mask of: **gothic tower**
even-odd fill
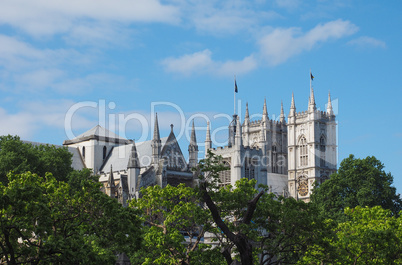
[[[336,124],[331,102],[330,95],[328,100],[327,111],[321,111],[316,108],[314,92],[311,86],[308,107],[307,111],[297,113],[293,93],[292,98],[287,127],[288,135],[288,191],[293,198],[309,201],[312,190],[315,184],[320,184],[328,178],[330,174],[336,171]]]

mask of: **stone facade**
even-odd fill
[[[332,107],[330,95],[328,95],[327,111],[317,110],[314,97],[314,92],[311,87],[309,103],[307,111],[297,113],[293,94],[287,124],[282,104],[281,113],[278,121],[268,119],[267,103],[264,100],[262,119],[250,122],[248,106],[247,104],[244,122],[240,123],[239,117],[235,114],[229,128],[229,138],[228,145],[224,147],[212,148],[212,142],[210,136],[210,125],[208,124],[205,146],[216,154],[222,156],[224,162],[230,169],[221,173],[221,179],[222,185],[234,185],[236,181],[242,178],[256,179],[258,184],[263,184],[268,186],[272,192],[278,195],[289,196],[309,202],[311,193],[315,183],[320,184],[336,170],[336,154],[337,150],[336,139],[336,122]]]
[[[190,163],[187,163],[173,131],[173,125],[171,125],[171,131],[168,137],[160,138],[158,120],[156,115],[155,121],[153,139],[149,141],[136,143],[132,140],[123,139],[99,125],[72,140],[67,140],[63,144],[71,149],[76,148],[81,155],[74,159],[80,159],[83,163],[83,167],[91,168],[95,174],[101,175],[99,180],[103,185],[103,191],[110,196],[116,198],[125,206],[128,200],[139,196],[140,188],[155,185],[159,185],[164,188],[168,184],[176,186],[180,183],[184,183],[188,186],[193,186],[194,180],[191,167],[196,165],[194,158],[198,157],[198,147],[196,143],[194,127],[193,125],[192,140],[189,146],[189,151]]]

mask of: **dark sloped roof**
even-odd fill
[[[107,159],[99,171],[107,172],[112,164],[114,171],[126,170],[128,163],[132,146],[134,144],[123,145],[114,147],[111,152]],[[140,164],[140,167],[146,167],[150,165],[152,161],[152,140],[148,140],[150,141],[140,142],[136,143],[136,147]],[[167,141],[169,137],[161,138],[161,144],[163,148]]]
[[[131,141],[121,137],[107,129],[99,125],[98,125],[78,136],[71,140],[65,140],[63,144],[63,145],[67,145],[89,140],[94,139],[103,141],[108,142],[114,142],[116,143],[127,144]]]

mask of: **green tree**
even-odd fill
[[[200,203],[193,188],[187,187],[183,184],[178,185],[180,186],[174,187],[169,185],[164,188],[157,186],[152,186],[142,189],[140,199],[130,201],[130,207],[140,210],[142,219],[144,223],[144,239],[142,244],[142,248],[131,261],[136,264],[221,264],[223,260],[218,250],[202,242],[205,232],[213,230],[210,220],[208,210],[203,208]]]
[[[346,208],[344,213],[350,217],[350,221],[338,224],[337,233],[338,240],[333,243],[337,250],[339,259],[338,264],[402,264],[402,228],[401,230],[402,221],[401,217],[397,218],[393,216],[390,210],[385,210],[378,206],[371,208],[367,207],[363,208],[359,206],[354,209]]]
[[[34,145],[22,142],[18,136],[0,136],[0,181],[5,185],[8,183],[7,174],[11,171],[15,173],[23,173],[29,171],[37,174],[43,178],[47,172],[51,172],[59,180],[67,181],[68,175],[73,170],[71,166],[72,160],[72,155],[66,148],[62,148],[51,145]]]
[[[257,253],[260,255],[259,264],[296,264],[304,256],[307,251],[312,252],[311,257],[316,250],[317,246],[324,247],[328,246],[326,239],[330,237],[333,233],[331,230],[332,226],[326,223],[320,215],[314,205],[295,200],[294,198],[285,198],[281,196],[277,197],[273,193],[262,196],[258,204],[253,220],[257,225],[260,232],[255,243]]]
[[[384,165],[374,157],[368,157],[364,159],[357,159],[352,155],[342,161],[337,172],[331,175],[330,179],[314,189],[311,199],[313,204],[317,205],[321,212],[325,217],[340,221],[345,221],[347,216],[343,214],[346,207],[353,208],[357,206],[368,207],[380,206],[385,209],[389,209],[394,215],[398,215],[402,208],[402,202],[400,196],[396,192],[396,188],[392,186],[393,178],[391,174],[384,171]]]
[[[340,223],[333,229],[337,236],[329,240],[330,244],[329,248],[327,247],[316,248],[316,254],[313,258],[308,252],[301,264],[359,264],[363,265],[370,264],[402,264],[402,218],[394,216],[390,210],[384,210],[379,205],[371,208],[358,206],[354,209],[348,208],[345,209],[345,213],[348,217],[348,221]],[[324,263],[323,257],[328,257],[328,252],[332,253],[331,258],[326,258]]]
[[[228,186],[220,187],[219,172],[225,169],[220,158],[209,151],[207,158],[200,161],[196,172],[200,177],[199,195],[210,211],[216,225],[220,230],[220,234],[215,234],[222,252],[228,264],[231,264],[233,255],[243,264],[295,264],[304,254],[307,250],[317,245],[322,245],[320,241],[328,229],[314,207],[301,201],[297,201],[292,198],[284,198],[267,192],[267,187],[261,186],[257,189],[255,180],[242,179],[237,181],[235,187]]]
[[[140,223],[135,211],[131,209],[124,208],[113,199],[100,192],[100,185],[89,177],[87,171],[74,175],[81,179],[81,188],[73,190],[66,182],[58,181],[49,173],[44,178],[29,172],[18,174],[9,174],[9,186],[0,185],[0,251],[1,263],[10,264],[28,263],[33,264],[112,264],[116,258],[116,253],[123,252],[129,253],[138,248],[140,233]]]

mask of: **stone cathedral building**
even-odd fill
[[[222,155],[224,163],[231,169],[221,172],[220,176],[222,185],[233,184],[241,178],[256,179],[258,184],[264,184],[270,187],[270,191],[278,195],[289,196],[308,202],[315,183],[321,183],[336,171],[337,158],[336,131],[336,124],[335,117],[332,107],[330,93],[328,96],[327,111],[321,111],[316,108],[314,90],[311,88],[307,111],[296,112],[296,106],[293,94],[287,123],[286,121],[282,104],[279,121],[269,120],[266,101],[264,101],[262,119],[255,121],[250,121],[248,105],[246,105],[245,119],[242,124],[239,118],[235,113],[229,128],[229,136],[228,145],[224,147],[212,148],[209,123],[204,147],[221,156]]]
[[[192,130],[191,139],[189,147],[189,162],[187,163],[175,136],[172,124],[170,134],[166,137],[160,138],[158,119],[156,114],[154,126],[153,139],[148,141],[136,143],[132,140],[122,138],[110,131],[98,125],[73,139],[64,141],[63,145],[68,147],[70,151],[80,154],[73,156],[73,164],[77,165],[75,169],[89,168],[93,170],[95,174],[101,175],[99,180],[103,185],[103,191],[110,196],[117,198],[124,206],[130,198],[138,197],[140,188],[155,185],[159,185],[164,188],[168,184],[176,186],[180,183],[184,183],[188,186],[193,186],[194,180],[191,168],[196,166],[198,155],[198,147],[196,143],[194,124]]]
[[[246,105],[245,121],[241,122],[238,115],[234,114],[232,122],[228,125],[228,146],[213,148],[211,138],[211,126],[208,122],[205,143],[205,151],[209,150],[223,157],[223,162],[231,169],[221,172],[220,176],[222,185],[234,184],[241,178],[256,179],[258,184],[266,184],[272,192],[278,195],[290,196],[308,202],[315,183],[321,183],[336,171],[337,158],[336,131],[336,123],[329,93],[326,111],[317,110],[315,101],[314,91],[311,87],[307,111],[296,112],[296,106],[293,94],[287,123],[282,104],[280,116],[278,121],[269,119],[266,101],[264,101],[262,119],[254,121],[250,120],[248,105]],[[198,147],[193,120],[190,143],[188,147],[189,161],[187,162],[175,136],[172,124],[170,134],[166,137],[160,138],[158,119],[156,114],[152,140],[136,143],[132,140],[122,138],[99,125],[71,140],[64,141],[63,145],[68,147],[73,154],[73,164],[75,169],[89,168],[93,169],[94,173],[100,175],[100,180],[103,184],[103,191],[112,197],[116,197],[123,205],[131,198],[138,197],[140,188],[152,185],[159,185],[164,188],[168,184],[176,186],[181,183],[191,186],[195,185],[196,179],[190,169],[198,164]]]

